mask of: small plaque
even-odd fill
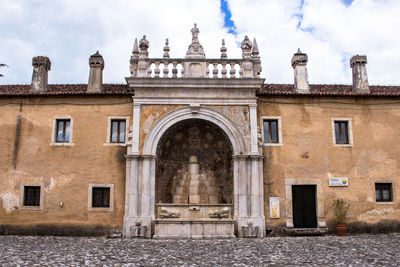
[[[339,187],[348,186],[348,177],[329,177],[329,186],[335,187]]]
[[[270,218],[280,218],[280,202],[279,197],[269,197],[269,208]]]

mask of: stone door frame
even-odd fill
[[[292,229],[294,228],[293,219],[292,186],[295,185],[316,185],[316,199],[317,221],[317,228],[326,228],[325,216],[324,207],[323,182],[323,178],[286,178],[285,180],[286,198],[285,202],[286,212],[286,227]]]

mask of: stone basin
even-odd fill
[[[234,222],[232,218],[233,206],[232,204],[203,204],[199,205],[187,204],[156,204],[156,219],[154,222],[155,229],[153,238],[182,238],[201,239],[224,238],[234,238]]]

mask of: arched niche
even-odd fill
[[[215,124],[209,121],[202,119],[187,119],[178,122],[168,128],[159,140],[156,152],[156,164],[155,199],[156,203],[173,203],[173,195],[176,194],[177,181],[181,179],[188,171],[189,157],[193,155],[197,157],[200,169],[200,173],[213,180],[212,185],[215,191],[218,200],[216,204],[233,204],[233,164],[232,160],[233,150],[231,142],[225,132]],[[206,185],[202,182],[199,187],[200,199],[200,204],[210,204]],[[186,181],[182,194],[182,199],[188,194],[188,184]],[[178,203],[185,203],[184,199],[182,201]]]

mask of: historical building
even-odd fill
[[[199,31],[195,24],[192,30],[192,41],[184,58],[170,58],[167,39],[162,58],[150,58],[148,54],[149,43],[145,36],[139,41],[135,40],[130,63],[131,76],[126,78],[126,84],[102,84],[102,74],[105,62],[98,52],[89,58],[90,71],[88,84],[47,84],[47,77],[51,64],[47,57],[33,57],[32,85],[0,85],[0,169],[0,228],[3,233],[21,232],[40,233],[97,233],[118,230],[126,237],[169,238],[200,238],[263,237],[269,231],[325,233],[334,222],[333,200],[340,198],[350,204],[349,222],[355,227],[362,225],[399,225],[400,219],[399,123],[400,117],[400,86],[369,86],[366,69],[367,56],[353,56],[350,63],[353,73],[353,85],[309,85],[307,74],[307,55],[299,51],[293,55],[291,64],[294,70],[294,84],[270,84],[260,77],[261,65],[256,39],[252,43],[247,36],[241,43],[242,59],[228,59],[226,46],[222,40],[221,59],[207,59],[198,38]]]

